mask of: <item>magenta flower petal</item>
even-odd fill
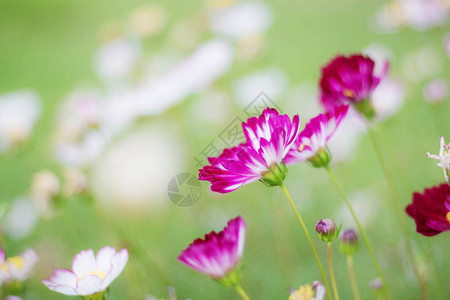
[[[242,124],[247,141],[244,143],[229,149],[224,149],[223,153],[217,157],[213,157],[207,158],[210,164],[199,170],[199,179],[211,182],[211,190],[216,192],[227,193],[235,190],[244,185],[261,179],[270,169],[277,165],[282,163],[297,135],[299,124],[299,119],[298,115],[294,116],[292,120],[286,115],[280,115],[275,109],[267,108],[263,112],[259,117],[252,117]]]
[[[346,115],[349,107],[347,106],[338,106],[340,107],[335,107],[333,113],[321,114],[310,120],[310,122],[306,124],[304,130],[299,134],[285,158],[286,165],[291,165],[300,162],[308,160],[316,156],[320,151],[325,150],[329,141],[339,126],[339,125]]]
[[[373,60],[366,56],[357,54],[346,57],[344,56],[337,56],[327,65],[322,70],[322,75],[320,81],[320,96],[321,102],[327,112],[332,112],[335,106],[345,105],[353,103],[357,103],[370,98],[373,91],[377,86],[382,78],[386,75],[388,69],[387,65],[384,73],[377,76],[374,72],[374,68],[375,64]]]
[[[416,224],[416,230],[423,235],[428,236],[433,236],[445,231],[450,231],[450,185],[444,183],[439,186],[434,187],[424,190],[423,194],[416,192],[413,195],[413,202],[407,206],[405,210],[408,215],[413,218]]]
[[[243,254],[244,249],[246,225],[244,220],[240,216],[229,221],[226,227],[218,233],[213,231],[205,235],[204,239],[197,239],[186,249],[179,255],[178,260],[190,267],[200,272],[204,273],[213,278],[219,279],[225,277],[227,273],[235,269]]]

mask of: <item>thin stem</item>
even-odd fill
[[[235,286],[234,284],[234,286],[237,292],[241,297],[244,300],[250,300],[250,298],[246,293],[242,287],[238,282]]]
[[[376,137],[376,133],[374,129],[369,124],[367,126],[370,138],[378,159],[389,186],[390,193],[393,200],[394,210],[396,213],[397,219],[399,222],[400,226],[405,242],[405,248],[414,273],[418,281],[421,293],[421,299],[428,299],[428,293],[424,278],[420,273],[416,265],[409,235],[407,231],[407,226],[405,218],[398,193],[394,185],[394,176],[383,154],[383,148],[380,143],[381,139]]]
[[[346,195],[341,186],[328,166],[323,167],[328,173],[331,179],[337,188],[340,194],[348,208],[362,236],[370,255],[378,275],[381,279],[385,288],[385,292],[387,299],[391,299],[389,292],[386,286],[386,282],[380,268],[375,256],[373,249],[364,229],[361,224],[354,211]]]
[[[339,298],[336,281],[334,273],[332,261],[331,246],[331,242],[329,242],[327,243],[328,255],[328,261],[330,274],[331,278],[331,282],[335,299],[335,300],[339,300]]]
[[[351,284],[353,295],[355,300],[361,300],[360,295],[357,284],[354,271],[353,257],[352,255],[348,255],[347,258],[347,262],[348,272]]]
[[[296,207],[289,193],[286,188],[283,184],[279,185],[285,194],[291,207],[299,222],[306,236],[311,248],[320,271],[322,279],[326,288],[328,297],[330,300],[332,299],[331,294],[331,292],[328,281],[323,268],[315,247],[313,243],[310,235],[305,224]]]

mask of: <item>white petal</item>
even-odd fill
[[[98,276],[94,275],[87,275],[77,280],[77,286],[75,290],[76,291],[78,295],[91,295],[98,292],[102,291],[101,286],[102,279]]]
[[[106,274],[111,270],[111,266],[112,264],[111,260],[114,255],[116,254],[116,250],[111,247],[107,246],[102,248],[101,248],[98,252],[96,256],[97,267],[96,269]]]
[[[89,249],[90,250],[85,250],[76,255],[73,261],[72,265],[72,269],[77,276],[82,276],[87,274],[91,271],[96,269],[96,262],[93,250]]]
[[[127,249],[122,249],[111,258],[112,268],[112,270],[107,274],[102,283],[102,288],[105,289],[109,286],[114,279],[118,277],[123,270],[128,260],[129,255]]]

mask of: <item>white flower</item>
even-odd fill
[[[52,215],[53,207],[52,200],[60,194],[60,182],[57,176],[48,170],[44,170],[34,174],[32,181],[31,194],[32,200],[41,216],[48,217]]]
[[[450,142],[447,146],[444,141],[444,139],[441,135],[440,142],[440,148],[439,155],[429,154],[431,153],[427,152],[426,155],[430,158],[441,161],[436,165],[443,169],[445,179],[450,185]]]
[[[72,270],[62,269],[56,269],[49,279],[42,281],[49,289],[67,295],[77,295],[86,296],[96,294],[101,294],[105,291],[115,278],[117,278],[123,270],[128,260],[128,253],[127,249],[123,249],[118,252],[113,248],[106,246],[99,250],[96,257],[92,249],[82,251],[75,256],[72,265]]]
[[[20,239],[26,237],[35,227],[38,220],[38,213],[36,208],[34,204],[28,199],[23,197],[19,197],[14,200],[6,215],[2,217],[2,229],[6,235],[14,239]]]
[[[0,150],[7,150],[12,147],[19,145],[26,141],[29,137],[35,123],[39,118],[41,110],[39,96],[33,91],[24,90],[7,94],[0,96]]]
[[[0,283],[7,283],[15,281],[22,281],[26,280],[29,276],[34,267],[34,266],[38,259],[38,255],[31,249],[28,249],[22,253],[18,256],[6,258],[4,250],[0,246]]]

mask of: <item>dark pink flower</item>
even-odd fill
[[[332,113],[321,114],[311,120],[299,134],[285,159],[285,163],[289,165],[308,160],[313,163],[317,160],[318,166],[320,166],[329,162],[330,157],[327,158],[327,145],[339,125],[346,115],[349,107],[347,106],[334,107],[334,112]],[[325,157],[318,158],[318,156],[323,154]],[[321,162],[322,159],[326,161]]]
[[[413,195],[413,202],[406,207],[406,213],[413,218],[416,224],[416,231],[426,236],[433,236],[445,231],[450,231],[450,185],[444,183],[438,186],[427,189],[425,189],[423,194],[416,192]]]
[[[222,279],[226,277],[228,273],[234,270],[242,257],[244,249],[246,226],[242,217],[238,216],[237,218],[230,220],[225,228],[217,234],[215,231],[205,235],[204,239],[198,238],[183,251],[178,258],[178,260],[190,267],[215,279]]]
[[[383,74],[375,75],[374,70],[375,62],[367,56],[357,54],[346,57],[340,55],[336,57],[327,65],[322,70],[322,75],[320,81],[320,99],[326,111],[332,112],[334,107],[342,105],[353,104],[358,108],[368,110],[367,106],[362,108],[357,106],[368,103],[370,106],[370,98],[373,91],[387,71],[387,65],[384,67]]]
[[[242,124],[246,139],[246,142],[230,149],[225,149],[222,154],[217,157],[213,157],[207,158],[210,164],[199,170],[199,179],[211,182],[211,190],[216,192],[227,193],[235,190],[245,184],[260,180],[269,185],[276,185],[282,182],[286,175],[287,170],[283,161],[296,137],[298,132],[299,122],[299,118],[296,114],[292,120],[286,115],[279,115],[278,111],[267,107],[259,117],[252,117]]]

